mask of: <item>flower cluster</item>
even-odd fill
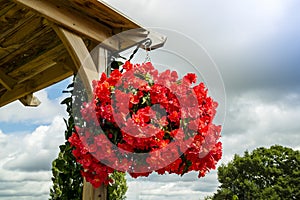
[[[182,175],[190,171],[199,171],[199,177],[204,176],[210,169],[214,169],[217,162],[221,157],[222,153],[221,143],[217,141],[220,137],[221,127],[213,124],[213,120],[216,113],[217,103],[207,95],[208,91],[203,83],[193,86],[196,82],[196,74],[189,73],[179,80],[177,72],[168,70],[159,73],[150,62],[139,65],[126,62],[122,68],[127,71],[122,74],[116,69],[108,77],[103,73],[99,81],[94,81],[94,96],[91,102],[84,103],[81,113],[85,126],[77,127],[76,131],[69,140],[75,148],[73,153],[77,160],[84,168],[82,175],[96,187],[103,183],[109,183],[109,174],[114,170],[128,172],[132,177],[147,176],[154,171],[160,174],[171,173]]]

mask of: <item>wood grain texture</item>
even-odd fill
[[[0,107],[14,101],[19,99],[29,94],[33,93],[42,89],[48,86],[56,83],[63,80],[68,77],[72,75],[73,75],[73,73],[68,67],[61,64],[58,64],[42,72],[30,79],[26,81],[21,84],[16,85],[11,91],[8,90],[1,95],[0,100]]]
[[[107,192],[107,186],[105,186],[103,185],[98,188],[94,189],[92,185],[84,180],[83,195],[83,200],[106,200],[108,199]]]
[[[57,34],[60,38],[71,56],[80,77],[87,91],[89,97],[93,96],[92,95],[93,90],[92,83],[93,80],[98,80],[99,76],[97,70],[97,69],[90,54],[81,37],[61,27],[57,26],[53,27]]]
[[[20,83],[31,78],[49,68],[57,64],[57,61],[56,61],[59,57],[67,52],[63,44],[61,44],[49,50],[27,63],[8,73],[9,76],[13,77]]]
[[[32,9],[50,21],[61,26],[65,28],[73,31],[82,36],[85,36],[100,43],[109,37],[113,35],[112,29],[84,15],[80,12],[76,10],[71,10],[69,6],[65,6],[61,3],[64,1],[60,1],[38,0],[40,1],[32,0],[14,0],[18,3]],[[118,44],[109,44],[112,45],[107,48],[116,48]]]

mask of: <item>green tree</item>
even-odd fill
[[[263,200],[296,199],[300,199],[300,151],[277,145],[275,145],[268,148],[261,147],[256,149],[252,152],[245,151],[244,156],[242,157],[235,155],[233,160],[226,165],[222,164],[218,169],[218,179],[221,184],[217,192],[213,195],[212,199],[217,200],[225,200],[226,199],[231,200],[235,199],[244,200],[252,199]]]

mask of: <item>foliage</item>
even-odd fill
[[[52,176],[53,185],[50,191],[50,195],[52,200],[81,200],[82,194],[83,183],[83,179],[80,173],[82,169],[80,164],[76,162],[76,160],[72,154],[73,147],[71,147],[68,141],[69,137],[71,136],[74,131],[74,119],[72,115],[72,97],[68,97],[63,100],[61,104],[65,104],[67,107],[68,116],[69,116],[68,120],[64,119],[67,129],[65,132],[65,136],[66,142],[62,145],[59,146],[60,151],[58,157],[53,161],[52,165],[52,169],[53,177]],[[66,92],[72,93],[73,84],[68,86],[69,91],[63,91]]]
[[[62,91],[65,93],[70,93],[72,97],[68,97],[61,102],[61,104],[65,104],[67,108],[66,109],[69,117],[68,120],[64,119],[67,129],[65,132],[65,136],[66,142],[62,145],[59,146],[60,151],[57,158],[53,161],[52,165],[52,169],[53,177],[52,176],[53,185],[50,190],[50,194],[51,200],[82,200],[83,178],[81,174],[83,168],[76,160],[72,153],[74,149],[68,141],[69,138],[75,130],[75,124],[73,114],[74,109],[81,107],[81,102],[87,100],[87,97],[85,91],[81,91],[79,90],[73,91],[74,83],[73,83],[68,86],[67,91]],[[125,174],[118,172],[113,172],[111,176],[112,183],[108,187],[108,196],[109,200],[124,200],[127,189]],[[75,84],[81,84],[78,80]],[[77,86],[82,88],[82,86]]]
[[[113,184],[110,184],[108,187],[108,194],[109,200],[122,200],[126,199],[126,198],[125,194],[128,188],[126,182],[125,174],[123,172],[119,172],[115,171],[110,175],[110,177],[113,181]]]
[[[73,154],[84,169],[83,175],[95,188],[103,183],[110,184],[109,174],[116,170],[129,173],[132,177],[147,176],[154,171],[160,174],[171,173],[182,175],[190,171],[199,171],[199,177],[204,176],[210,169],[214,169],[217,162],[221,157],[222,153],[221,144],[218,140],[220,136],[221,126],[216,126],[213,122],[218,104],[209,97],[207,89],[203,83],[193,86],[196,81],[196,75],[188,73],[180,81],[176,71],[166,70],[160,74],[150,62],[135,66],[128,61],[122,66],[126,72],[122,74],[119,70],[114,70],[108,78],[104,72],[99,81],[94,81],[94,98],[89,102],[84,102],[80,117],[85,121],[84,126],[76,126],[76,132],[69,138],[69,142],[75,147]]]
[[[237,199],[241,200],[246,199],[262,199],[260,200],[269,199],[275,200],[284,199],[300,199],[300,152],[290,148],[274,145],[268,149],[263,147],[255,149],[251,154],[247,150],[242,157],[235,155],[233,160],[226,165],[222,164],[218,169],[218,179],[221,184],[219,189],[212,199],[216,200],[233,199]]]

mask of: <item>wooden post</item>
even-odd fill
[[[108,198],[107,190],[107,186],[103,185],[99,187],[101,188],[94,189],[93,186],[84,179],[83,194],[82,200],[107,200]]]
[[[97,65],[102,66],[98,70],[90,54],[81,37],[63,28],[54,25],[53,27],[67,49],[73,60],[75,64],[76,69],[78,70],[78,74],[83,82],[84,85],[88,93],[89,98],[91,98],[93,89],[92,88],[92,80],[99,80],[99,73],[105,72],[105,68],[107,64],[105,59],[106,49],[99,49],[99,54],[98,61]],[[107,200],[107,186],[102,185],[101,187],[95,189],[92,185],[84,180],[83,193],[82,200]]]

